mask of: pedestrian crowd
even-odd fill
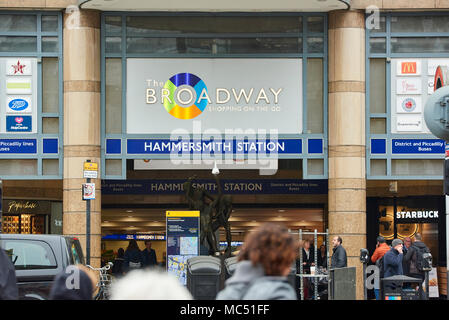
[[[296,300],[298,295],[288,278],[296,264],[296,269],[301,269],[298,257],[299,250],[302,249],[302,268],[304,273],[313,273],[316,260],[319,268],[323,269],[327,268],[327,254],[325,245],[320,245],[316,259],[314,248],[307,239],[301,243],[282,225],[267,223],[248,234],[238,255],[234,273],[225,283],[224,289],[218,293],[216,300]],[[143,299],[160,300],[191,300],[192,295],[175,277],[157,268],[156,254],[149,241],[145,242],[145,249],[141,251],[135,240],[130,240],[126,250],[119,249],[112,270],[116,278],[111,287],[111,300],[139,300]],[[377,237],[376,249],[371,257],[371,262],[379,267],[381,279],[397,275],[406,275],[424,280],[423,261],[423,254],[430,252],[427,246],[423,243],[421,234],[417,233],[413,243],[410,238],[394,239],[390,247],[382,236]],[[84,265],[69,266],[71,273],[64,271],[55,277],[49,296],[51,300],[91,300],[98,291],[99,275]],[[18,299],[18,293],[15,270],[11,260],[4,250],[0,250],[0,300]],[[330,269],[347,267],[347,255],[340,235],[332,238],[333,251],[330,263]],[[376,299],[380,299],[379,294],[379,279],[374,284]],[[311,288],[310,281],[304,281],[306,291]]]

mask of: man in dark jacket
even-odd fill
[[[403,244],[402,240],[398,239],[394,239],[392,242],[392,248],[387,252],[385,254],[383,258],[384,260],[384,278],[386,278],[397,275],[403,275],[402,261],[403,259]]]
[[[347,267],[347,257],[346,250],[343,248],[342,243],[342,238],[339,236],[335,236],[332,241],[333,247],[333,254],[331,260],[331,269]]]
[[[156,255],[155,250],[151,248],[151,242],[149,241],[145,241],[145,245],[146,247],[142,252],[143,267],[150,267],[157,266],[157,259]]]
[[[56,276],[49,295],[50,300],[92,300],[93,296],[94,283],[95,281],[92,275],[89,275],[89,271],[85,267],[77,265],[77,266],[71,265]]]
[[[404,261],[408,268],[407,272],[407,276],[420,279],[424,282],[425,276],[424,271],[418,269],[416,265],[417,258],[417,254],[421,254],[418,252],[430,252],[427,246],[422,242],[422,236],[418,232],[415,236],[415,241],[410,247],[407,253],[404,257]]]
[[[0,300],[18,300],[18,290],[16,278],[15,269],[10,257],[6,254],[4,250],[0,248]]]

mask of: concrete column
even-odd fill
[[[330,12],[329,17],[329,194],[329,231],[331,238],[337,235],[341,236],[348,256],[348,266],[357,266],[357,299],[363,299],[363,279],[362,266],[359,260],[360,249],[366,247],[366,185],[365,162],[365,32],[364,13],[360,11],[339,11]]]
[[[84,254],[86,254],[86,201],[82,201],[82,184],[87,181],[83,177],[83,164],[88,158],[93,162],[100,163],[100,15],[99,11],[83,10],[64,14],[64,45],[64,170],[63,193],[63,234],[75,236],[80,239]],[[101,179],[91,179],[96,186],[96,200],[91,200],[91,238],[90,247],[91,259],[90,263],[95,267],[100,267],[101,249]]]

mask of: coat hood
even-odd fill
[[[75,272],[68,272],[64,271],[56,276],[50,294],[49,298],[52,300],[92,300],[92,296],[93,290],[91,279],[89,277],[84,271],[77,268],[79,271],[79,282],[77,281]]]
[[[16,278],[15,269],[13,264],[10,258],[3,249],[0,248],[0,300],[18,300],[18,290]]]

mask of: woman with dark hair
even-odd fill
[[[232,277],[226,281],[226,287],[217,296],[217,300],[296,300],[297,296],[295,291],[292,286],[287,280],[287,276],[290,272],[292,264],[295,260],[299,247],[298,241],[288,232],[286,228],[276,224],[266,223],[247,236],[238,257],[238,263]]]
[[[124,257],[124,271],[127,272],[130,270],[134,269],[138,269],[142,267],[143,263],[142,255],[140,250],[137,244],[136,240],[133,239],[129,241],[129,244],[125,252]]]
[[[112,272],[113,275],[117,277],[119,277],[123,275],[124,273],[124,254],[125,252],[123,248],[119,248],[117,254],[117,255],[113,263]]]

